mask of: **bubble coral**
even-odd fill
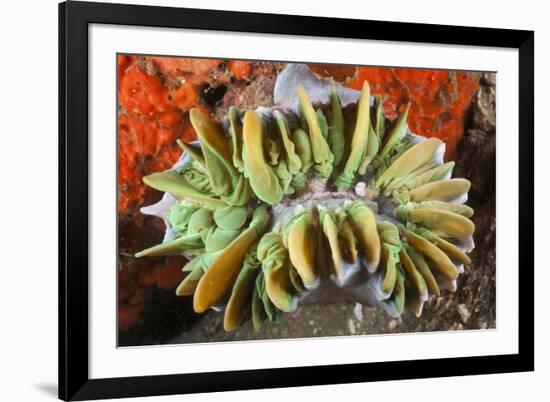
[[[144,177],[146,185],[167,193],[159,205],[142,211],[163,217],[168,228],[164,242],[137,253],[137,257],[164,255],[185,255],[191,259],[182,269],[188,273],[175,292],[181,296],[193,296],[193,308],[200,313],[212,308],[224,311],[224,328],[228,331],[238,327],[250,316],[255,329],[265,320],[278,321],[282,312],[293,312],[299,305],[324,301],[348,300],[384,308],[391,316],[399,317],[407,308],[419,316],[429,295],[439,295],[442,290],[456,291],[456,279],[470,261],[467,253],[473,249],[473,210],[464,204],[470,187],[469,180],[451,177],[454,163],[442,160],[446,145],[437,138],[424,138],[409,131],[406,120],[410,105],[392,122],[385,117],[380,96],[371,97],[369,84],[365,81],[360,93],[323,83],[291,66],[274,90],[279,107],[242,111],[230,107],[222,127],[198,110],[190,110],[190,120],[197,135],[198,144],[180,142],[185,154],[173,168]]]

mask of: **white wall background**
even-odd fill
[[[55,399],[57,374],[57,0],[28,0],[2,3],[0,82],[0,184],[1,188],[0,209],[3,218],[0,222],[1,283],[0,288],[0,399],[8,401],[38,401]],[[394,0],[390,2],[359,2],[351,0],[340,0],[336,2],[312,2],[289,0],[254,2],[239,0],[141,1],[135,3],[265,12],[386,20],[526,29],[534,29],[536,33],[536,202],[537,206],[536,227],[536,338],[536,373],[500,375],[268,390],[136,399],[132,401],[240,401],[322,400],[368,399],[385,398],[429,401],[444,398],[448,401],[515,399],[543,399],[547,392],[546,381],[550,376],[550,350],[547,339],[550,328],[548,313],[549,302],[546,295],[550,272],[542,256],[548,236],[545,226],[550,224],[543,208],[550,192],[545,186],[547,182],[545,146],[550,146],[546,111],[550,104],[547,99],[550,88],[550,28],[544,2],[532,0],[517,2],[466,0],[455,2]]]

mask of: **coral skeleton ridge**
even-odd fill
[[[473,249],[473,210],[464,204],[471,184],[467,179],[451,178],[454,162],[443,163],[444,144],[437,138],[424,138],[409,132],[406,121],[410,103],[395,121],[389,121],[383,116],[381,96],[371,97],[369,85],[365,82],[358,101],[343,108],[340,97],[334,88],[325,104],[312,104],[306,90],[298,84],[296,91],[299,101],[295,109],[262,108],[242,112],[231,106],[222,127],[196,109],[189,112],[199,143],[180,143],[185,155],[173,169],[153,174],[144,178],[146,184],[169,195],[174,202],[163,217],[169,228],[169,234],[163,243],[137,253],[137,257],[164,255],[186,255],[190,260],[183,268],[187,275],[175,291],[179,296],[193,296],[193,308],[200,313],[212,308],[224,311],[224,328],[228,331],[238,327],[249,317],[256,329],[266,320],[279,321],[282,312],[293,312],[299,305],[324,301],[346,300],[383,307],[391,316],[398,317],[407,309],[419,316],[429,295],[440,295],[441,290],[456,291],[456,279],[470,261],[467,253]]]

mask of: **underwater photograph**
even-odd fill
[[[117,54],[117,81],[117,211],[118,233],[117,294],[118,347],[132,346],[447,331],[496,329],[496,176],[496,73],[384,66],[344,65],[126,54]]]

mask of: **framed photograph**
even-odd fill
[[[533,243],[534,32],[526,31],[69,1],[59,5],[59,178],[60,182],[59,319],[59,397],[65,401],[527,371],[534,370],[534,280]]]

